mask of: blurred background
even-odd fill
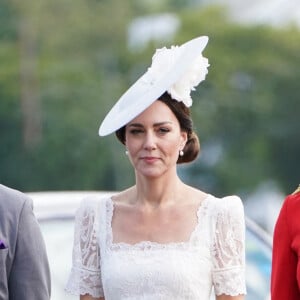
[[[134,174],[125,154],[124,148],[114,136],[99,138],[97,132],[103,117],[122,94],[149,66],[155,48],[179,44],[200,35],[207,35],[211,38],[203,54],[209,59],[210,65],[208,77],[192,95],[194,101],[192,112],[196,131],[200,138],[202,150],[197,162],[179,167],[179,174],[186,183],[218,196],[237,194],[243,199],[247,214],[271,233],[280,207],[285,195],[292,192],[299,183],[299,156],[300,150],[299,125],[300,101],[299,97],[300,67],[300,2],[296,0],[254,0],[250,2],[234,0],[134,0],[128,1],[106,0],[68,0],[34,1],[0,0],[0,183],[26,192],[72,190],[120,190],[134,183]]]

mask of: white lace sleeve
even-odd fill
[[[213,282],[216,295],[227,294],[225,295],[235,296],[241,294],[246,294],[245,277],[245,225],[243,204],[240,198],[236,196],[230,196],[225,198],[219,199],[214,212],[213,225],[214,233],[212,246],[213,264]]]
[[[72,294],[81,295],[88,294],[94,297],[103,297],[103,291],[101,279],[100,260],[100,252],[98,240],[98,230],[99,226],[98,213],[98,204],[94,199],[88,198],[82,201],[80,206],[76,213],[73,252],[73,262],[70,276],[65,289]]]

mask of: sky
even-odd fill
[[[229,11],[232,17],[237,21],[243,23],[249,23],[270,24],[274,26],[284,26],[288,25],[292,23],[296,25],[300,28],[300,0],[254,0],[250,1],[238,0],[212,0],[204,2],[207,5],[214,3],[218,3],[226,5],[229,7]]]

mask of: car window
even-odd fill
[[[271,265],[271,250],[270,246],[261,239],[258,234],[248,229],[247,228],[246,235],[246,271],[247,293],[247,300],[267,300],[269,296],[270,283]]]
[[[45,240],[49,263],[50,264],[51,280],[51,300],[78,300],[78,296],[71,295],[65,292],[64,289],[67,280],[71,269],[72,259],[73,236],[74,228],[74,219],[67,218],[65,219],[60,219],[44,220],[40,222],[42,232]]]

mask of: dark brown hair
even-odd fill
[[[189,108],[184,105],[183,102],[179,102],[172,99],[170,95],[166,92],[161,96],[159,97],[157,101],[160,101],[166,104],[171,110],[174,114],[178,120],[180,125],[181,130],[187,133],[187,141],[185,146],[183,150],[184,154],[183,156],[178,156],[177,164],[183,163],[187,163],[192,161],[196,159],[200,151],[200,145],[199,140],[196,134],[193,130],[193,124]],[[116,135],[119,140],[125,145],[125,135],[126,125],[116,131]]]

